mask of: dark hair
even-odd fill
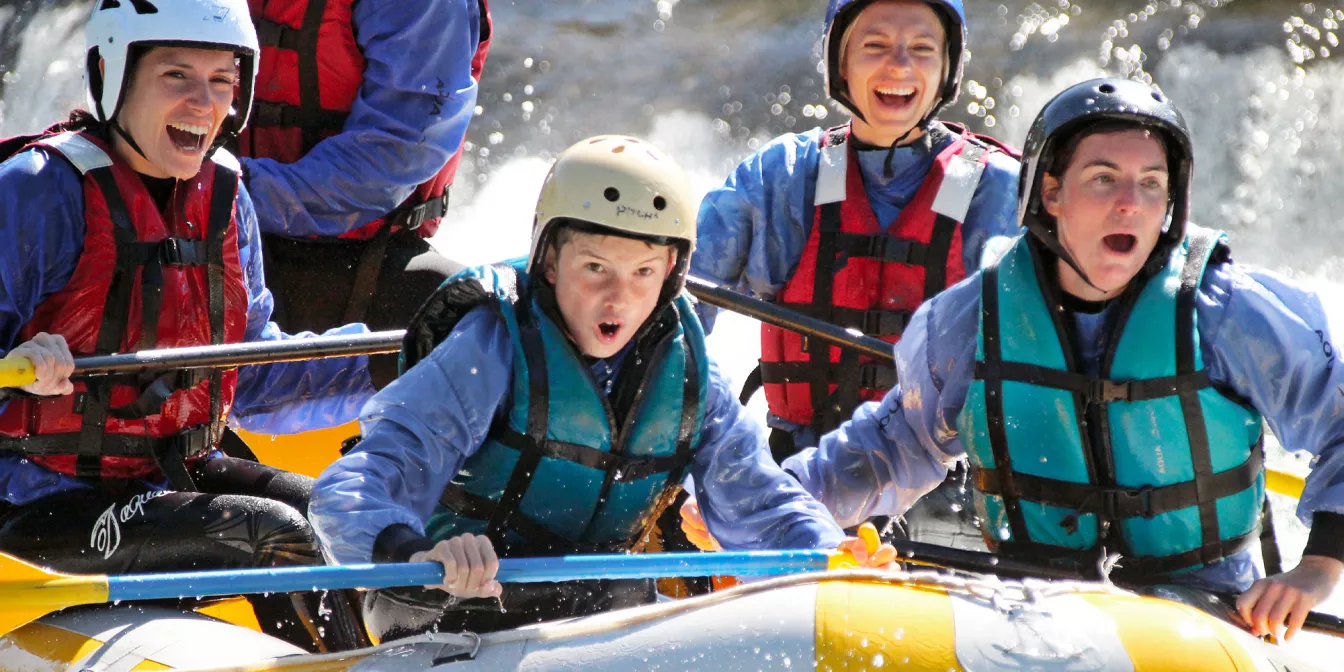
[[[1083,140],[1094,135],[1114,133],[1138,130],[1147,131],[1159,142],[1170,164],[1172,158],[1170,150],[1172,144],[1164,132],[1138,121],[1119,119],[1107,119],[1085,126],[1064,139],[1045,168],[1045,173],[1058,179],[1066,172]]]

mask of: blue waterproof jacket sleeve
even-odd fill
[[[697,250],[691,261],[692,272],[738,290],[745,290],[770,300],[793,276],[811,232],[815,210],[815,184],[819,168],[821,129],[814,129],[803,133],[780,136],[743,161],[720,187],[709,192],[702,202],[698,217]],[[982,175],[963,226],[963,262],[968,271],[980,268],[986,246],[1001,252],[1008,237],[1017,235],[1016,204],[1019,163],[1009,155],[994,153]],[[918,143],[898,149],[892,157],[892,178],[885,175],[886,149],[856,151],[866,191],[878,220],[884,228],[894,221],[922,185],[938,152],[954,141],[950,135],[931,147]],[[707,330],[712,330],[717,308],[702,303],[696,308]]]
[[[783,465],[846,526],[875,515],[898,515],[943,479],[938,467],[964,457],[955,423],[972,378],[979,306],[979,280],[973,276],[920,307],[895,351],[900,382],[880,403],[865,404],[840,428],[822,438],[820,446],[790,458]],[[1228,262],[1209,267],[1199,290],[1197,312],[1202,356],[1212,381],[1250,400],[1288,450],[1311,452],[1316,458],[1299,506],[1299,517],[1309,525],[1313,511],[1344,512],[1344,384],[1344,367],[1339,367],[1327,318],[1318,298],[1297,284],[1270,272]],[[1206,585],[1245,589],[1255,576],[1248,554],[1242,553],[1190,577]],[[1085,357],[1095,361],[1104,345],[1095,335],[1105,320],[1090,317],[1076,320],[1081,342],[1098,344]]]
[[[308,515],[329,560],[344,564],[371,562],[375,539],[384,529],[401,523],[421,534],[444,488],[484,442],[499,406],[506,398],[510,383],[512,348],[506,324],[491,307],[479,307],[469,312],[447,337],[426,358],[377,394],[361,412],[362,442],[324,471],[315,484]]]
[[[239,372],[232,417],[244,429],[261,433],[284,434],[336,426],[351,421],[375,391],[369,375],[366,356],[359,356],[242,367]],[[246,187],[240,187],[236,207],[240,256],[249,295],[246,341],[273,341],[312,337],[311,331],[288,336],[270,319],[274,306],[273,296],[266,287],[257,218]],[[328,329],[324,335],[367,333],[367,329],[362,323]]]
[[[822,548],[835,548],[845,536],[830,514],[775,463],[766,444],[764,430],[739,402],[716,363],[711,359],[705,424],[701,434],[701,442],[690,469],[696,496],[710,531],[727,550]]]
[[[461,145],[476,103],[477,83],[471,75],[471,63],[478,45],[481,18],[477,0],[421,0],[410,6],[403,0],[361,0],[352,8],[356,38],[367,62],[364,81],[341,133],[318,143],[305,157],[289,165],[269,159],[243,159],[249,188],[256,196],[262,231],[293,237],[342,235],[381,217],[405,200],[416,186],[436,175]]]

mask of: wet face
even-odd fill
[[[675,263],[676,251],[670,246],[653,245],[626,237],[579,233],[575,233],[557,252],[552,247],[547,255],[545,277],[555,288],[556,299],[570,337],[585,355],[598,358],[610,357],[622,349],[648,318],[657,304],[664,284]]]
[[[1056,219],[1060,242],[1097,287],[1090,286],[1064,262],[1058,263],[1061,285],[1066,292],[1086,300],[1102,300],[1117,297],[1142,268],[1158,241],[1166,218],[1169,193],[1169,177],[1165,149],[1158,139],[1145,130],[1126,130],[1091,135],[1082,139],[1062,176],[1044,175],[1041,194],[1043,207]]]
[[[844,46],[841,67],[850,97],[865,119],[853,119],[853,131],[859,139],[874,145],[888,146],[915,127],[937,102],[946,66],[946,33],[938,15],[929,5],[909,0],[882,0],[863,9],[853,22],[848,42]],[[913,140],[922,133],[917,130],[906,139]]]
[[[144,153],[143,157],[117,134],[113,134],[116,151],[137,171],[154,177],[189,179],[198,173],[206,154],[219,132],[232,104],[238,73],[234,54],[227,51],[157,46],[140,57],[115,120],[128,132]]]

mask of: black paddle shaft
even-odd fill
[[[405,330],[396,330],[349,335],[321,336],[311,338],[253,342],[138,351],[134,353],[85,357],[75,359],[75,375],[80,377],[200,368],[234,368],[240,366],[337,357],[391,353],[400,351]]]
[[[734,311],[772,325],[811,336],[836,346],[851,349],[885,362],[895,363],[891,344],[864,334],[856,330],[844,328],[797,312],[775,304],[746,296],[711,281],[694,276],[687,276],[686,287],[690,293],[707,304]]]

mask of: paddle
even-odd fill
[[[258,593],[433,585],[443,582],[442,564],[426,562],[230,570],[120,575],[67,575],[39,567],[0,552],[0,636],[61,608],[119,601],[217,596]],[[502,559],[497,580],[512,583],[554,582],[593,579],[632,579],[714,575],[765,576],[854,566],[848,554],[818,550],[741,552],[584,555],[543,558]]]
[[[737,312],[769,324],[808,335],[840,347],[852,349],[885,362],[894,362],[893,345],[864,334],[858,330],[845,328],[766,301],[745,296],[711,281],[691,275],[686,278],[686,287],[688,291],[705,303]]]
[[[404,330],[347,335],[321,336],[311,338],[147,350],[134,353],[81,357],[75,360],[75,377],[85,377],[178,369],[209,368],[232,368],[240,366],[336,357],[393,353],[400,351]],[[25,358],[17,357],[10,359],[0,359],[0,387],[17,387],[35,381],[32,364]]]

